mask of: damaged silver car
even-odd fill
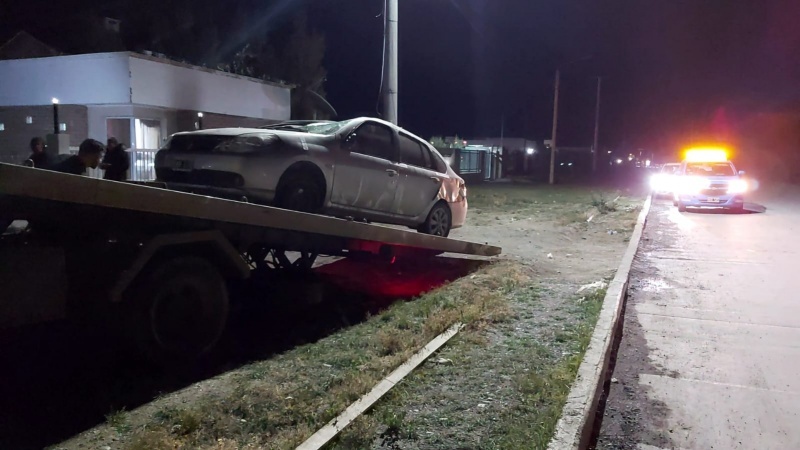
[[[412,227],[424,233],[447,237],[451,229],[464,225],[467,211],[466,187],[464,181],[445,162],[437,150],[420,138],[387,122],[371,118],[358,118],[341,122],[321,121],[293,121],[256,128],[227,128],[175,133],[156,155],[155,166],[157,181],[172,189],[269,205],[295,210]]]

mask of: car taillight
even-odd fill
[[[464,182],[462,181],[460,182],[459,183],[459,199],[466,199],[467,197],[467,190]]]

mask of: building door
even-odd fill
[[[135,137],[136,139],[135,148],[141,150],[156,150],[160,148],[161,144],[161,124],[160,120],[140,119],[135,119]]]
[[[106,138],[114,137],[121,143],[128,147],[132,146],[133,142],[131,134],[131,118],[109,118],[107,121],[107,134]]]
[[[150,181],[155,180],[155,176],[154,161],[156,153],[162,144],[161,125],[160,120],[144,119],[134,119],[135,148],[131,150],[131,162],[130,179],[137,181]]]

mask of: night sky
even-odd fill
[[[550,135],[554,70],[558,65],[589,56],[587,60],[567,66],[563,71],[559,139],[559,145],[590,146],[592,138],[596,76],[604,76],[601,133],[601,145],[664,149],[690,138],[703,137],[734,116],[800,106],[800,26],[800,2],[789,0],[400,0],[400,51],[399,124],[426,138],[434,134],[474,137],[499,135],[504,116],[506,136],[546,139]],[[264,17],[263,26],[270,27],[307,6],[312,24],[327,35],[327,97],[343,118],[359,115],[375,115],[380,81],[383,38],[383,0],[278,0],[253,2],[252,17]],[[5,39],[17,29],[48,25],[43,1],[0,0],[0,38]],[[91,10],[93,1],[64,0],[56,7]],[[104,3],[106,10],[125,2]]]

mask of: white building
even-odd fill
[[[198,128],[198,113],[203,113],[203,128],[230,126],[254,126],[290,119],[290,87],[283,85],[149,56],[125,52],[115,52],[0,61],[0,162],[18,163],[27,158],[31,137],[44,137],[54,131],[52,98],[59,99],[59,132],[69,135],[69,146],[74,149],[87,137],[104,142],[112,135],[132,150],[132,177],[147,176],[133,174],[134,166],[149,166],[149,157],[172,133]]]

